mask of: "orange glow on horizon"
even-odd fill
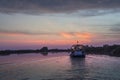
[[[22,44],[27,45],[25,44],[36,45],[69,45],[76,44],[76,40],[53,40],[55,41],[49,40],[0,40],[0,43],[3,43],[8,44],[6,43],[15,44]],[[88,43],[89,41],[88,40],[84,41],[79,40],[80,45],[81,44]]]
[[[60,35],[66,38],[78,38],[85,39],[86,37],[86,39],[94,37],[93,36],[93,34],[89,33],[80,33],[78,32],[72,33],[63,32],[59,34],[62,34]]]
[[[51,38],[49,37],[54,35],[49,35],[48,33],[47,39],[45,39],[41,38],[41,35],[37,36],[39,35],[35,36],[37,35],[29,35],[29,38],[27,34],[15,33],[4,33],[0,34],[1,37],[1,35],[4,36],[9,36],[12,38],[10,39],[4,39],[0,40],[0,43],[6,43],[4,44],[8,43],[19,44],[24,44],[39,45],[69,45],[76,44],[77,39],[78,40],[80,44],[85,44],[90,43],[94,35],[90,33],[82,33],[76,32],[72,33],[66,32],[65,32],[58,33],[58,37],[60,34],[60,37],[62,38],[58,39],[55,37],[54,36],[52,40],[48,38]]]
[[[60,34],[60,35],[66,38],[72,38],[74,36],[68,33],[63,32],[61,33]]]
[[[80,42],[85,43],[87,43],[91,41],[91,39],[95,36],[93,34],[89,33],[78,33],[80,32],[70,33],[65,32],[61,33],[61,35],[62,36],[67,39],[78,40],[80,40]]]
[[[93,37],[93,35],[89,33],[75,33],[74,35],[82,39],[89,39]]]

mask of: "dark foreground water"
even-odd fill
[[[43,56],[40,54],[32,54],[14,55],[4,56],[0,56],[0,80],[120,80],[120,58],[118,57],[113,57],[102,55],[87,55],[85,59],[74,58],[70,58],[68,53],[53,53],[55,54],[50,54],[47,56]]]

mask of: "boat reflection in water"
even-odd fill
[[[85,58],[85,54],[83,49],[83,45],[75,44],[77,45],[72,45],[71,49],[71,53],[70,56],[72,57],[76,57]]]
[[[48,52],[41,52],[41,53],[43,56],[47,56],[48,54]]]
[[[86,70],[85,62],[85,58],[70,58],[71,64],[71,68],[70,72],[72,77],[71,76],[70,80],[82,80],[87,78],[86,74],[87,75],[89,73],[87,69]]]

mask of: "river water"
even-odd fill
[[[70,58],[68,53],[51,53],[46,56],[44,55],[32,53],[33,54],[23,54],[19,55],[15,54],[7,56],[0,56],[0,80],[120,80],[120,58],[118,57],[112,57],[104,55],[87,55],[85,59],[75,58]]]

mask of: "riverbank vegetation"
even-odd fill
[[[102,45],[104,46],[99,47],[101,46],[97,47],[91,46],[85,46],[85,52],[91,54],[101,54],[105,55],[118,56],[120,57],[120,45]]]
[[[85,47],[84,45],[84,50],[86,54],[99,54],[104,55],[119,56],[120,58],[120,45],[105,45],[97,47],[93,46],[90,46],[86,45]],[[59,52],[69,52],[72,50],[70,49],[48,49],[48,47],[42,47],[41,49],[31,50],[32,49],[24,50],[2,50],[0,51],[0,55],[4,55],[17,54],[32,53],[40,53],[44,54],[45,52],[45,54],[50,52],[54,53]]]

